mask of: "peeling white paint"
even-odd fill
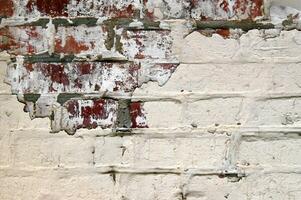
[[[54,52],[55,46],[55,34],[56,32],[55,27],[52,22],[52,20],[50,17],[49,23],[45,26],[47,27],[46,32],[46,36],[48,43],[48,48],[49,46],[48,52],[51,56]]]

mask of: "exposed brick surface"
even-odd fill
[[[11,17],[14,13],[14,4],[12,0],[1,0],[0,3],[0,16],[3,17]]]
[[[73,17],[88,16],[108,18],[143,18],[150,19],[187,18],[207,20],[210,19],[254,19],[263,16],[263,0],[236,0],[232,1],[226,0],[174,0],[163,1],[153,0],[145,0],[141,1],[135,0],[117,1],[93,0],[85,2],[74,0],[52,0],[48,1],[44,0],[28,0],[30,1],[21,0],[17,7],[13,3],[13,1],[6,1],[1,8],[1,14],[6,17],[14,16],[34,16],[65,17]],[[15,9],[18,12],[14,12]]]
[[[18,74],[18,77],[12,79],[13,92],[16,93],[29,94],[33,93],[37,94],[60,93],[76,93],[80,94],[91,93],[97,93],[101,91],[106,91],[113,92],[115,91],[124,93],[133,91],[138,85],[138,72],[140,68],[138,64],[125,63],[87,62],[73,62],[71,63],[26,63],[21,66],[12,66],[10,73],[13,74]],[[37,80],[31,78],[36,76]]]
[[[45,16],[50,16],[54,17],[61,16],[67,16],[71,17],[84,16],[108,17],[117,18],[129,18],[134,17],[137,12],[139,12],[139,8],[141,5],[140,1],[136,0],[128,0],[120,2],[115,0],[111,1],[101,0],[102,1],[95,0],[89,1],[67,0],[53,0],[49,1],[43,0],[31,0],[27,2],[25,10],[29,13],[38,12]]]
[[[30,54],[35,54],[47,51],[48,50],[49,44],[47,41],[46,30],[41,27],[27,26],[23,26],[19,27],[9,27],[1,28],[0,31],[0,37],[1,41],[0,45],[1,49],[6,50],[11,53],[18,55],[23,54],[21,55]]]

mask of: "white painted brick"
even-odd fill
[[[159,167],[174,168],[211,168],[218,169],[222,167],[224,157],[226,149],[226,145],[227,137],[219,136],[221,137],[209,136],[210,137],[192,138],[162,139],[156,138],[150,139],[142,141],[137,141],[135,145],[135,165],[141,167],[145,166],[157,168]]]
[[[301,122],[301,112],[300,114],[301,103],[300,98],[274,98],[276,99],[263,100],[265,99],[259,100],[253,104],[250,108],[250,113],[248,117],[247,124],[255,126],[271,126],[292,125],[299,126]]]
[[[235,183],[229,182],[227,178],[220,178],[217,176],[196,176],[191,179],[187,185],[185,189],[187,194],[187,200],[205,200],[226,199],[227,195],[230,199],[243,199],[243,191],[239,190],[238,189],[238,183]]]
[[[194,32],[185,38],[185,46],[183,47],[181,61],[185,63],[206,63],[210,62],[215,63],[240,62],[299,62],[301,58],[300,54],[301,50],[300,46],[301,44],[301,34],[298,30],[288,31],[284,31],[280,33],[280,36],[276,37],[276,36],[271,29],[269,34],[263,34],[262,31],[256,30],[252,30],[241,36],[239,40],[231,39],[225,39],[215,33],[212,37],[204,36],[197,32]],[[271,35],[275,35],[270,38],[264,38],[264,35]]]
[[[132,141],[134,139],[126,137],[123,138],[119,137],[108,137],[106,138],[96,138],[95,145],[95,166],[114,166],[112,165],[121,166],[125,166],[132,165],[134,156]]]
[[[254,174],[242,179],[238,182],[229,182],[227,178],[222,179],[215,176],[203,176],[195,177],[191,180],[189,185],[187,186],[188,194],[187,199],[190,200],[202,199],[211,200],[219,199],[242,200],[246,200],[250,199],[254,200],[271,199],[275,200],[292,199],[299,199],[300,191],[301,176],[298,174]]]
[[[10,148],[10,144],[11,138],[9,133],[5,131],[0,131],[0,167],[3,166],[8,166],[10,163],[11,152]]]
[[[301,74],[300,63],[289,63],[285,64],[273,64],[271,68],[271,65],[264,65],[269,68],[268,72],[270,76],[269,86],[268,90],[271,92],[280,92],[285,93],[296,92],[300,92],[301,90]],[[259,79],[261,83],[261,81],[259,78],[258,81]]]
[[[235,55],[236,51],[233,51],[239,49],[239,45],[238,41],[230,39],[228,40],[223,39],[222,36],[214,34],[212,38],[205,36],[198,32],[193,32],[185,38],[185,44],[182,49],[181,60],[184,63],[197,63],[220,62],[224,63],[230,61],[233,56]]]
[[[196,125],[199,126],[226,125],[235,125],[244,121],[245,121],[245,117],[242,113],[242,109],[244,103],[242,98],[224,98],[211,99],[207,100],[202,100],[185,104],[181,104],[169,102],[148,102],[143,105],[146,111],[146,117],[148,121],[149,127],[153,128],[160,127],[179,127]]]
[[[226,149],[226,142],[229,138],[225,136],[213,136],[209,135],[208,137],[192,138],[180,138],[174,139],[160,138],[146,138],[137,136],[120,138],[121,137],[107,138],[97,138],[95,145],[95,166],[101,166],[105,165],[110,166],[117,166],[145,168],[211,168],[218,169],[222,167]]]
[[[212,136],[197,138],[159,139],[149,139],[137,136],[120,138],[121,137],[110,137],[106,138],[98,137],[94,140],[93,138],[65,136],[64,133],[51,135],[44,131],[39,132],[35,131],[23,131],[14,133],[13,141],[11,146],[7,146],[6,154],[10,148],[13,151],[12,160],[14,167],[81,167],[93,166],[97,167],[106,166],[115,166],[149,168],[159,168],[163,167],[172,168],[214,168],[218,169],[222,167],[226,149],[226,142],[229,138],[225,136]],[[28,145],[32,148],[27,149]]]
[[[202,100],[187,104],[187,108],[185,110],[185,124],[188,125],[196,124],[198,126],[227,125],[234,125],[244,122],[244,115],[242,115],[242,110],[244,102],[242,98],[219,98],[217,99]]]
[[[49,200],[82,200],[86,199],[93,200],[99,200],[112,199],[114,196],[113,190],[114,186],[110,176],[109,175],[93,174],[85,176],[77,175],[73,175],[71,178],[68,174],[62,175],[56,172],[44,172],[43,176],[32,176],[20,177],[16,176],[10,177],[0,177],[0,199],[7,200],[20,200],[35,199],[40,200],[44,199]]]
[[[152,174],[148,175],[121,175],[119,180],[120,192],[124,200],[152,200],[156,199],[165,200],[175,200],[180,199],[179,193],[180,191],[180,183],[179,176],[173,175],[155,175]]]
[[[170,127],[171,123],[175,126],[181,126],[182,124],[182,120],[183,114],[182,105],[178,103],[170,102],[146,102],[144,105],[145,113],[146,111],[146,116],[149,127],[155,128],[156,127]]]
[[[260,140],[250,141],[244,141],[240,144],[239,153],[239,162],[243,164],[244,163],[248,163],[251,165],[261,165],[276,166],[281,165],[292,166],[297,165],[301,166],[301,160],[297,158],[301,155],[301,139],[288,139],[286,140],[274,140],[268,141],[270,140],[264,141]]]
[[[217,93],[220,92],[226,93],[237,92],[255,92],[259,90],[261,91],[270,88],[272,83],[271,76],[271,70],[274,65],[253,64],[243,64],[182,64],[178,66],[176,72],[171,77],[169,81],[162,87],[160,87],[156,84],[148,84],[135,92],[136,95],[146,93],[150,95],[155,92],[177,92],[180,94],[183,90],[187,92]],[[275,74],[276,78],[278,74]]]
[[[0,95],[0,123],[2,130],[19,129],[40,128],[47,128],[48,131],[50,126],[49,119],[37,119],[31,120],[28,113],[23,112],[24,104],[18,102],[17,97],[14,95]]]
[[[253,92],[255,97],[256,93],[277,92],[287,93],[292,92],[301,92],[301,75],[300,64],[296,63],[284,64],[278,64],[246,63],[236,63],[230,64],[226,63],[224,64],[182,64],[178,66],[176,72],[172,75],[170,79],[163,87],[158,87],[157,83],[149,83],[135,91],[136,95],[146,94],[151,95],[155,93],[165,93],[176,92],[181,95],[181,91],[188,92],[213,93],[248,93]]]
[[[5,61],[0,61],[0,94],[9,94],[11,90],[9,85],[4,82],[6,78],[6,70],[7,66]],[[1,58],[1,54],[0,56]]]
[[[61,136],[65,134],[63,133],[56,135],[49,135],[49,133],[45,131],[38,132],[31,130],[26,131],[22,131],[22,134],[16,132],[14,138],[13,146],[12,146],[14,155],[13,160],[15,167],[65,167],[88,166],[93,166],[93,156],[92,152],[93,148],[93,144],[89,140],[85,140],[81,138],[77,138],[68,136]]]

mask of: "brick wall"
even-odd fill
[[[76,199],[99,200],[145,200],[256,199],[300,199],[301,193],[301,69],[301,22],[300,1],[226,0],[86,0],[0,0],[0,66],[0,200],[72,200]]]

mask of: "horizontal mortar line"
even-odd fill
[[[275,25],[269,22],[260,22],[249,20],[204,20],[196,20],[195,23],[195,28],[198,29],[209,29],[207,28],[214,29],[238,29],[236,28],[242,29],[246,31],[253,29],[274,29],[275,27]]]
[[[149,167],[145,168],[139,167],[133,167],[111,166],[105,166],[83,167],[43,167],[21,168],[15,168],[12,166],[7,167],[0,167],[0,176],[22,176],[21,173],[25,176],[35,174],[35,175],[39,174],[43,175],[47,172],[51,172],[51,171],[59,173],[74,174],[81,174],[85,173],[90,174],[90,173],[105,174],[113,174],[111,173],[120,174],[125,174],[148,175],[152,174],[157,175],[163,174],[186,175],[196,176],[213,175],[221,175],[229,176],[233,175],[244,176],[244,174],[236,170],[232,170],[212,168],[189,168],[169,167],[171,168],[165,167]]]
[[[49,53],[41,52],[33,55],[22,55],[23,58],[25,63],[65,63],[63,64],[70,63],[81,63],[85,62],[94,63],[110,63],[127,64],[131,64],[135,65],[142,64],[146,62],[149,64],[170,64],[179,65],[179,61],[172,58],[160,59],[135,59],[129,58],[123,55],[114,55],[114,52],[108,52],[113,54],[111,56],[103,55],[104,52],[100,52],[97,54],[92,54],[88,53],[84,54],[67,54],[63,56],[61,54],[55,53],[54,52],[51,56]],[[10,60],[12,65],[17,63],[17,58],[13,55]]]
[[[89,27],[106,25],[108,26],[112,25],[124,26],[127,28],[137,30],[141,29],[146,30],[168,30],[168,29],[160,27],[160,22],[164,20],[157,21],[153,21],[145,19],[139,19],[139,22],[142,22],[143,26],[136,27],[134,26],[130,26],[131,23],[134,22],[135,18],[122,18],[108,19],[104,20],[100,17],[78,16],[80,17],[45,17],[35,18],[31,20],[27,20],[23,17],[15,18],[3,18],[1,21],[0,27],[23,26],[41,26],[46,28],[51,19],[52,25],[59,26],[66,26],[64,27],[73,26],[79,26],[84,25]]]
[[[31,20],[25,20],[26,18],[18,17],[20,18],[1,18],[1,22],[0,27],[11,26],[24,26],[28,25],[33,26],[39,26],[46,27],[51,18],[53,24],[57,26],[81,26],[79,25],[94,26],[105,25],[111,24],[127,26],[131,29],[160,30],[167,30],[160,27],[160,22],[174,22],[178,21],[182,23],[185,22],[190,22],[194,30],[213,29],[241,29],[247,31],[254,29],[276,29],[289,30],[298,29],[297,25],[288,25],[276,26],[270,21],[263,21],[241,20],[203,20],[189,19],[167,20],[162,20],[152,21],[144,19],[139,19],[139,21],[143,23],[143,28],[139,27],[132,27],[128,25],[135,20],[134,18],[120,19],[109,19],[101,21],[97,21],[102,18],[83,16],[81,17],[57,17],[53,18],[47,17],[41,17],[37,19]]]
[[[276,173],[283,174],[301,174],[301,165],[272,165],[274,166],[269,165],[251,166],[240,166],[239,164],[238,168],[242,170],[247,176],[250,174],[260,173],[267,174],[278,174]]]
[[[217,92],[198,92],[176,91],[164,92],[166,91],[159,92],[141,93],[137,92],[131,93],[111,92],[101,91],[98,93],[93,93],[71,92],[47,93],[27,93],[24,95],[34,95],[51,96],[55,96],[61,94],[71,95],[75,94],[78,96],[85,98],[105,98],[126,99],[130,99],[134,101],[145,100],[155,101],[162,100],[175,100],[192,99],[190,100],[198,99],[202,99],[227,98],[232,98],[243,97],[254,98],[262,100],[268,99],[297,98],[301,98],[301,91],[291,92],[268,92],[257,90],[251,90],[249,91],[243,91],[229,92],[225,91]],[[0,95],[15,96],[19,95],[15,93],[6,92],[8,91],[2,92],[0,90]]]
[[[44,134],[40,135],[33,132],[41,131],[50,132],[49,128],[28,128],[10,129],[9,132],[14,132],[33,131],[32,136],[35,137],[41,138],[47,137],[51,138],[56,137],[64,138],[77,137],[81,138],[82,136],[91,137],[111,137],[128,136],[132,137],[134,136],[150,138],[165,138],[169,139],[178,138],[209,138],[228,137],[232,135],[237,133],[242,134],[243,137],[255,137],[264,138],[268,136],[263,133],[270,134],[284,134],[283,136],[279,135],[277,137],[291,137],[295,138],[295,135],[301,133],[301,127],[274,126],[262,126],[260,127],[256,126],[252,127],[232,126],[221,126],[217,127],[213,126],[194,128],[189,126],[183,127],[159,128],[136,128],[130,129],[130,134],[116,133],[111,129],[92,129],[88,131],[84,129],[79,129],[74,136],[70,136],[61,131],[60,133],[48,134]],[[19,137],[25,136],[28,137],[28,134],[19,135]],[[262,133],[258,135],[258,133]]]
[[[232,64],[237,65],[252,64],[256,64],[260,65],[265,64],[271,65],[276,64],[300,64],[301,62],[301,61],[299,58],[298,60],[286,61],[265,60],[264,59],[261,61],[240,61],[233,59],[232,61],[231,57],[229,60],[228,58],[228,62],[222,61],[204,61],[186,62],[181,62],[180,60],[180,64],[195,65],[206,65],[210,64],[214,65],[215,64],[220,65],[222,64],[227,65]],[[281,59],[283,58],[278,58]],[[269,58],[271,58],[270,56]]]
[[[277,26],[270,21],[254,21],[250,20],[246,19],[248,20],[195,20],[194,23],[194,28],[198,30],[209,29],[241,29],[245,31],[248,31],[254,29],[260,29],[258,30],[265,29],[275,29],[288,30],[292,30],[296,29],[299,30],[299,28],[297,24],[280,25],[277,25]],[[282,20],[284,21],[282,22],[286,21],[288,20]]]
[[[23,55],[26,62],[32,63],[39,62],[63,62],[67,63],[76,62],[113,62],[130,63],[134,63],[134,60],[123,57],[102,57],[101,53],[100,55],[83,54],[79,56],[77,54],[65,55],[62,58],[60,54],[49,55],[46,53],[38,53],[34,55]],[[165,59],[167,60],[162,60],[162,63],[176,64],[193,65],[203,65],[212,64],[212,65],[216,64],[218,65],[223,64],[242,65],[251,64],[255,64],[259,65],[266,64],[270,65],[277,64],[301,64],[301,58],[294,59],[290,60],[286,57],[280,58],[282,57],[277,57],[277,59],[270,59],[274,57],[263,57],[262,60],[254,61],[244,61],[233,58],[229,58],[227,63],[224,59],[220,61],[216,59],[211,61],[199,61],[197,60],[192,62],[180,61],[182,60],[176,61]],[[6,57],[1,60],[0,56],[0,61],[4,62],[5,60],[7,63],[10,59]],[[157,63],[154,59],[147,59],[154,62]],[[15,62],[14,56],[10,61]]]
[[[136,93],[135,92],[133,96],[132,93],[124,93],[122,94],[118,92],[111,92],[89,93],[52,93],[40,94],[43,96],[56,96],[60,94],[61,96],[67,95],[66,98],[71,97],[68,99],[81,99],[102,98],[117,99],[115,100],[121,99],[125,99],[132,100],[132,102],[148,102],[169,101],[173,101],[181,103],[182,102],[190,103],[199,101],[204,100],[218,99],[233,98],[249,98],[260,101],[265,100],[299,98],[301,98],[301,92],[289,92],[291,93],[278,92],[272,93],[254,90],[249,92],[240,91],[236,92],[218,92],[214,93],[194,92],[155,92],[146,94],[140,93]],[[7,93],[0,93],[0,95],[5,96],[17,96],[17,94]],[[29,93],[25,95],[34,95],[33,93],[31,94]],[[72,94],[77,94],[73,98]]]
[[[114,55],[105,57],[102,55],[95,55],[87,54],[79,56],[75,54],[66,55],[62,56],[59,54],[55,53],[51,55],[47,53],[37,53],[39,54],[31,55],[23,55],[24,61],[24,62],[29,63],[54,63],[52,62],[59,63],[65,63],[88,62],[92,62],[119,63],[134,63],[134,61],[132,61],[123,56],[124,57],[114,57]],[[16,58],[12,56],[11,61],[13,65],[16,61]]]
[[[218,92],[214,93],[194,92],[159,92],[157,93],[155,92],[147,94],[140,94],[136,93],[131,97],[132,101],[142,101],[146,102],[151,101],[169,101],[186,102],[193,101],[206,100],[224,98],[253,98],[259,100],[279,99],[294,98],[300,98],[301,96],[301,92],[292,92],[288,93],[278,92],[273,93],[269,92],[264,93],[263,91],[253,90],[255,91],[246,92],[242,91],[234,92]]]
[[[159,137],[157,136],[166,137],[175,137],[179,136],[182,137],[186,137],[193,136],[191,137],[200,136],[204,136],[206,137],[223,135],[223,134],[227,135],[235,133],[240,133],[246,136],[250,136],[249,132],[250,133],[279,133],[292,134],[301,133],[301,127],[295,127],[275,126],[271,127],[267,126],[263,127],[251,127],[229,126],[224,126],[218,127],[210,126],[212,127],[196,128],[191,127],[165,128],[156,128],[136,129],[132,129],[132,133],[137,135],[144,134],[148,137]],[[264,137],[264,135],[258,135],[258,137]],[[209,130],[210,134],[207,134]]]

